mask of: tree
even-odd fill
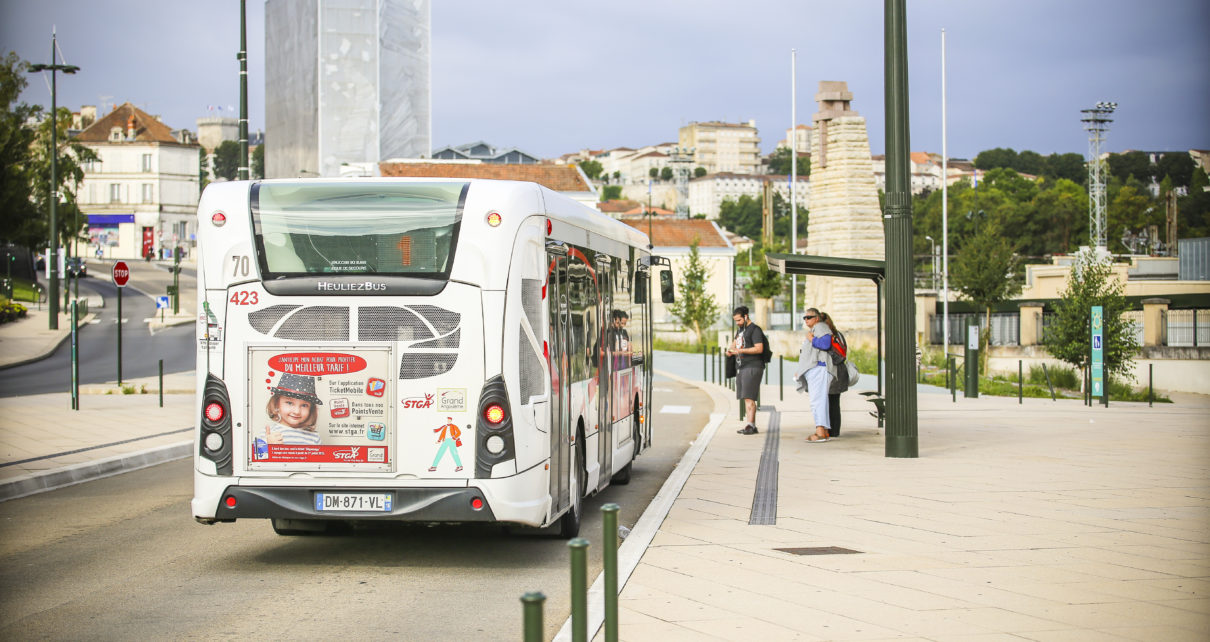
[[[975,167],[984,171],[999,167],[1014,168],[1017,166],[1018,158],[1017,152],[1010,148],[995,148],[991,150],[985,150],[976,155],[974,162]]]
[[[1108,158],[1109,173],[1123,182],[1132,176],[1140,181],[1149,182],[1154,174],[1154,169],[1147,154],[1140,151],[1133,151],[1120,154],[1111,154]]]
[[[759,238],[761,233],[761,199],[748,195],[741,195],[738,200],[725,199],[720,204],[718,221],[720,225],[737,234],[751,238]]]
[[[649,170],[649,178],[654,180],[658,180],[659,172],[659,168],[655,167],[651,167]]]
[[[46,244],[45,223],[39,228],[40,217],[31,198],[33,171],[31,164],[32,147],[36,134],[35,128],[29,124],[41,113],[41,108],[16,102],[27,83],[24,73],[26,63],[12,52],[0,59],[0,238],[25,247],[40,247]]]
[[[707,170],[703,167],[698,166],[694,170],[694,174],[695,178],[699,178],[704,176],[707,174]]]
[[[251,166],[250,170],[252,179],[264,179],[264,145],[262,144],[257,146],[251,153]]]
[[[1195,165],[1189,154],[1185,152],[1172,152],[1163,154],[1157,162],[1156,177],[1162,177],[1167,176],[1171,178],[1175,186],[1188,187],[1191,181]]]
[[[1131,252],[1121,240],[1127,232],[1136,233],[1146,230],[1149,225],[1164,225],[1164,209],[1156,205],[1145,190],[1136,185],[1127,184],[1118,189],[1107,205],[1106,240],[1109,247],[1115,252]]]
[[[672,167],[666,166],[661,169],[660,174],[661,180],[666,181],[673,179],[673,172]]]
[[[1056,154],[1047,157],[1045,176],[1060,179],[1066,179],[1083,186],[1087,178],[1087,168],[1082,155],[1075,153]]]
[[[1039,217],[1048,224],[1044,238],[1045,253],[1069,253],[1075,250],[1081,242],[1087,240],[1088,199],[1086,190],[1071,180],[1061,178],[1054,181],[1048,181],[1034,199],[1034,207]]]
[[[963,248],[951,266],[950,276],[953,287],[985,310],[985,328],[980,337],[980,344],[983,356],[983,369],[986,373],[986,345],[990,329],[991,307],[1013,297],[1021,291],[1023,282],[1020,260],[1006,236],[995,222],[989,220]]]
[[[603,167],[600,162],[593,160],[586,160],[579,163],[579,167],[590,180],[597,180],[603,170]]]
[[[77,202],[76,191],[84,176],[83,164],[100,160],[95,152],[81,143],[67,136],[72,123],[72,115],[69,109],[60,107],[56,118],[45,118],[37,126],[37,133],[30,159],[33,178],[33,184],[30,191],[38,217],[35,222],[37,233],[33,247],[43,246],[49,239],[49,213],[51,189],[51,126],[57,127],[56,183],[53,190],[58,192],[57,215],[58,237],[64,245],[76,241],[87,242],[87,217],[80,212]]]
[[[240,160],[240,147],[238,142],[230,140],[225,140],[218,145],[214,151],[214,158],[213,163],[214,173],[216,177],[227,180],[235,180],[237,176]]]
[[[622,195],[622,185],[605,185],[602,190],[601,200],[604,201],[620,199]]]
[[[720,310],[719,306],[713,295],[706,292],[706,284],[710,275],[710,269],[702,262],[699,250],[700,238],[696,237],[691,243],[688,263],[684,267],[678,289],[678,296],[674,303],[670,305],[670,310],[683,326],[695,333],[699,344],[704,344],[704,333],[712,325]]]
[[[1104,363],[1107,374],[1129,379],[1132,358],[1139,350],[1132,324],[1123,317],[1127,309],[1123,282],[1114,276],[1112,264],[1090,251],[1077,255],[1065,288],[1060,294],[1061,300],[1056,304],[1054,319],[1047,328],[1045,338],[1048,351],[1057,358],[1082,370],[1090,364],[1091,356],[1090,315],[1092,306],[1103,306]]]
[[[778,147],[769,157],[769,173],[781,175],[789,175],[791,171],[790,157],[791,151],[788,147]],[[797,175],[801,177],[809,176],[810,172],[810,159],[808,155],[799,153],[797,160]]]

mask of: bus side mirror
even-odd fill
[[[646,272],[641,271],[636,273],[634,288],[634,303],[643,304],[647,303],[648,276]]]
[[[661,299],[663,303],[674,303],[674,292],[673,279],[671,270],[662,270],[660,273],[660,279]]]

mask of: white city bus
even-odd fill
[[[659,297],[672,301],[672,276],[665,260],[651,256],[647,236],[582,204],[533,183],[450,179],[310,179],[212,183],[200,199],[198,230],[198,396],[193,514],[202,524],[267,517],[281,535],[322,531],[338,520],[399,520],[443,522],[495,521],[542,527],[555,524],[564,537],[578,533],[582,499],[612,483],[627,483],[634,458],[650,443],[652,277],[659,273]]]

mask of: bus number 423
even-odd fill
[[[258,298],[258,292],[254,291],[237,291],[232,293],[229,302],[234,305],[256,305],[259,303]]]

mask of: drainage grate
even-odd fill
[[[796,555],[822,555],[845,554],[861,554],[861,551],[832,546],[826,547],[783,548],[776,548],[775,550]]]
[[[753,500],[748,525],[775,525],[777,512],[778,480],[778,451],[780,427],[780,414],[774,406],[759,408],[770,411],[769,426],[765,433],[765,441],[760,461]]]

